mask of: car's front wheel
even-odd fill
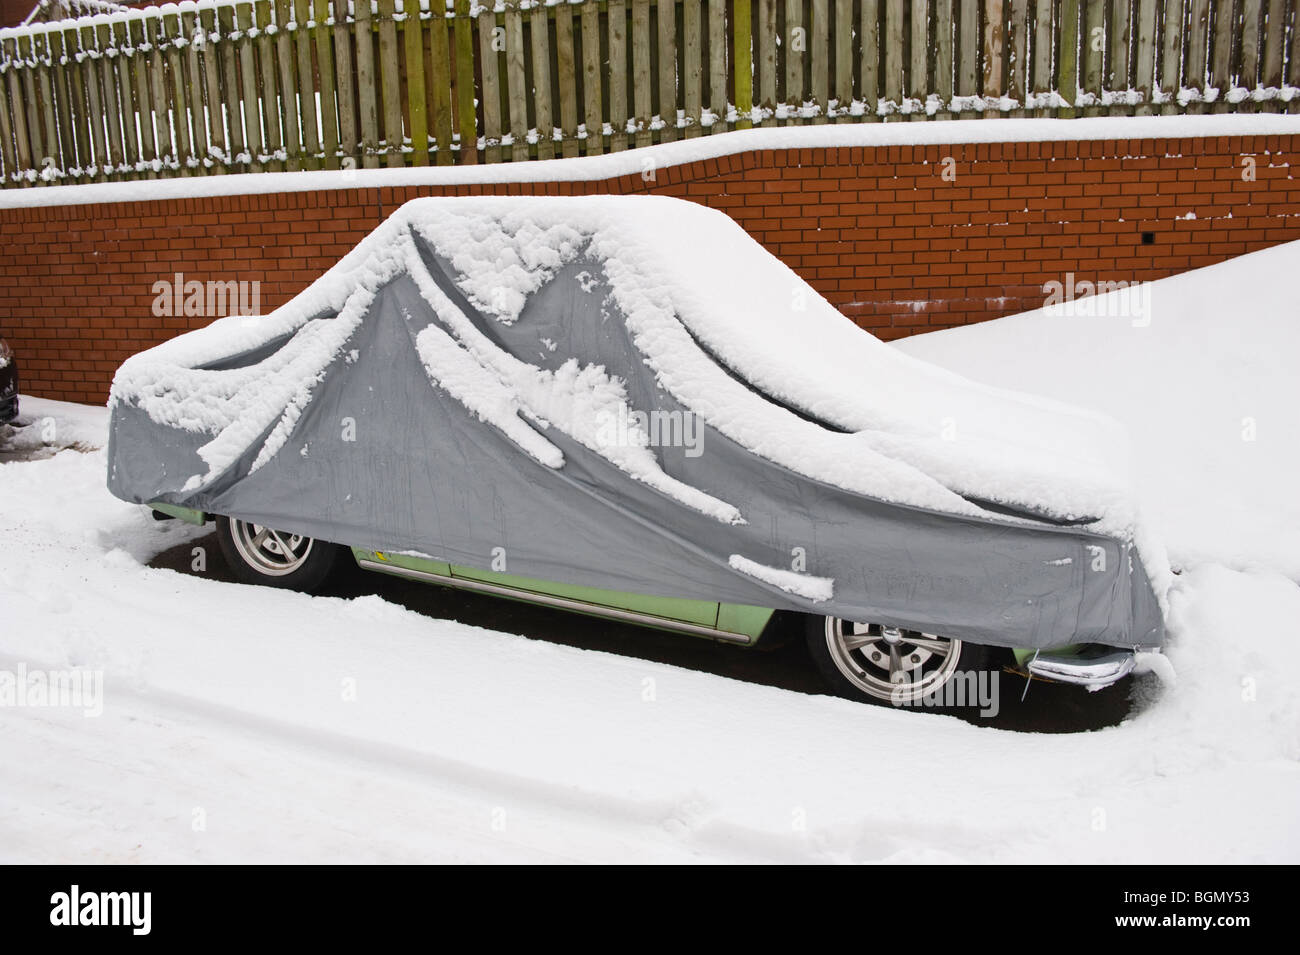
[[[232,572],[241,582],[312,592],[320,588],[335,566],[340,550],[338,545],[295,534],[275,530],[267,526],[232,518],[217,517],[218,537],[221,549]]]
[[[834,617],[808,616],[806,641],[818,670],[837,695],[859,701],[948,711],[986,709],[997,691],[996,650],[953,638],[876,624],[858,623]]]

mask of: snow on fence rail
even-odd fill
[[[1059,116],[1281,110],[1300,108],[1300,0],[547,0],[510,0],[483,7],[477,0],[191,0],[0,31],[0,169],[5,187],[235,172],[513,161],[596,154],[750,126],[987,116]]]

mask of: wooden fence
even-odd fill
[[[574,0],[570,2],[443,0],[204,0],[0,31],[0,169],[5,187],[234,172],[512,161],[589,155],[756,125],[980,117],[1281,110],[1300,109],[1300,0]]]

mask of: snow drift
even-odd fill
[[[1170,559],[1182,570],[1213,561],[1239,570],[1268,569],[1300,582],[1300,499],[1295,489],[1300,470],[1300,382],[1293,365],[1300,350],[1300,313],[1293,281],[1300,268],[1300,242],[1290,242],[1140,286],[1140,294],[1121,289],[989,322],[910,338],[894,344],[901,351],[968,376],[1075,403],[1122,420],[1133,436],[1135,485],[1148,522],[1168,546]]]
[[[723,214],[669,198],[418,199],[404,206],[304,293],[266,317],[223,319],[136,356],[118,370],[110,401],[109,488],[124,500],[179,504],[359,547],[417,552],[458,564],[551,580],[619,590],[831,613],[1002,645],[1044,647],[1085,640],[1120,646],[1159,644],[1164,636],[1157,596],[1166,582],[1163,556],[1142,529],[1128,482],[1124,432],[1105,416],[975,383],[901,353],[861,331]]]

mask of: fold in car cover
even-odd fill
[[[407,203],[303,294],[265,317],[230,316],[129,359],[116,374],[111,400],[108,488],[126,501],[176,504],[369,550],[419,554],[458,565],[621,591],[806,611],[911,628],[993,645],[1046,648],[1083,641],[1119,646],[1156,646],[1164,639],[1160,605],[1167,568],[1132,505],[1117,425],[1078,409],[976,384],[901,354],[860,329],[723,214],[670,198],[428,198]]]

